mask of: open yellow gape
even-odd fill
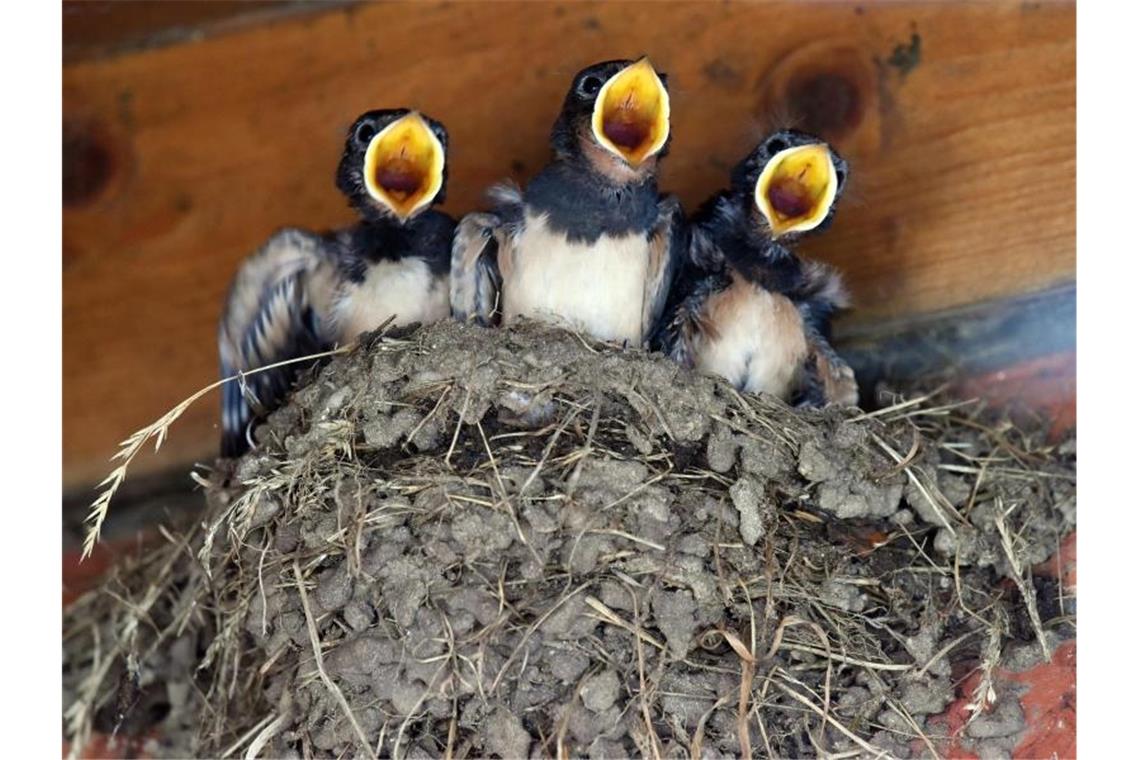
[[[834,202],[838,186],[838,180],[829,148],[821,143],[786,148],[771,158],[758,179],[755,188],[755,202],[767,220],[775,236],[811,230],[823,222]]]
[[[364,178],[368,192],[374,199],[383,204],[401,219],[406,219],[431,202],[443,183],[444,155],[443,146],[420,114],[411,112],[392,123],[373,137],[365,153],[364,166]]]
[[[664,85],[646,57],[623,69],[605,82],[598,94],[592,117],[593,134],[598,143],[630,164],[636,167],[663,148],[669,133],[669,97]]]

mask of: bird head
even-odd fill
[[[847,164],[826,142],[814,136],[794,130],[781,130],[770,135],[733,169],[732,178],[733,192],[748,198],[773,239],[788,240],[813,230],[827,228],[833,216],[835,205],[842,193],[847,179]]]
[[[391,218],[402,224],[432,205],[445,200],[447,133],[442,124],[418,112],[407,109],[371,110],[359,117],[349,130],[337,175],[337,186],[367,219]]]
[[[646,57],[635,61],[621,60],[599,63],[584,69],[575,76],[552,132],[552,144],[557,155],[565,160],[583,156],[596,170],[618,181],[630,181],[654,173],[657,159],[666,155],[670,132],[670,105],[666,75],[657,72]]]

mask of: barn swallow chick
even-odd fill
[[[676,198],[659,195],[656,179],[659,161],[666,154],[670,136],[667,78],[643,58],[637,61],[609,61],[587,67],[576,75],[552,131],[553,160],[523,189],[501,186],[491,189],[492,212],[465,215],[457,229],[452,253],[451,296],[453,315],[460,320],[474,319],[481,324],[509,324],[521,317],[538,319],[585,332],[595,338],[643,346],[662,313],[683,245],[684,217]]]
[[[388,322],[393,325],[434,322],[450,315],[448,278],[454,219],[430,207],[443,201],[446,181],[447,133],[441,124],[413,110],[374,110],[359,117],[349,130],[335,183],[362,218],[349,228],[321,234],[299,229],[282,229],[241,265],[227,297],[217,334],[223,378],[350,343],[360,334]],[[224,386],[222,409],[222,456],[238,456],[249,447],[250,424],[280,404],[303,366],[294,364],[257,373]]]
[[[713,197],[693,216],[688,254],[654,345],[685,365],[724,377],[741,390],[768,393],[802,405],[856,405],[859,393],[852,370],[829,345],[830,319],[849,303],[839,275],[827,265],[802,260],[788,248],[799,236],[828,227],[847,178],[847,165],[825,142],[800,132],[785,129],[768,137],[733,169],[730,189]]]

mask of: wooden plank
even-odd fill
[[[672,76],[674,142],[662,179],[690,208],[724,183],[728,167],[749,148],[776,112],[799,114],[802,127],[824,130],[852,161],[852,188],[831,231],[806,248],[843,268],[856,294],[856,321],[892,318],[1045,287],[1073,278],[1075,238],[1075,13],[1072,5],[1049,3],[819,5],[815,4],[482,4],[429,2],[413,5],[371,4],[288,18],[164,48],[77,63],[64,70],[64,485],[75,486],[100,478],[116,442],[215,377],[214,325],[224,289],[239,260],[279,225],[326,227],[352,219],[331,181],[344,129],[358,112],[374,107],[410,104],[444,120],[452,134],[448,211],[458,214],[478,206],[485,186],[506,176],[525,181],[547,157],[546,135],[572,73],[592,61],[647,52]],[[209,457],[215,444],[216,402],[189,409],[160,456],[139,461],[140,472]]]
[[[322,9],[314,5],[293,0],[210,0],[206,3],[202,0],[62,0],[63,59],[65,64],[126,52],[158,47],[201,38],[206,35],[297,12],[315,12]]]

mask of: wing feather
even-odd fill
[[[834,349],[827,340],[813,324],[805,319],[804,330],[808,345],[808,354],[804,361],[800,388],[795,400],[798,405],[820,407],[834,404],[849,407],[858,405],[859,389],[853,369]]]
[[[652,343],[661,326],[661,322],[682,258],[682,253],[687,247],[687,228],[679,201],[673,196],[668,196],[660,200],[658,207],[658,222],[649,238],[649,259],[643,299],[642,318],[642,334],[647,342]]]
[[[501,293],[504,269],[509,273],[513,260],[512,243],[515,229],[522,214],[522,195],[517,186],[501,184],[492,187],[487,193],[495,208],[493,213],[471,213],[461,219],[455,231],[452,246],[450,279],[452,316],[459,321],[473,320],[484,326],[497,325],[501,316]]]
[[[858,406],[859,390],[854,371],[830,344],[831,321],[833,316],[850,305],[850,297],[839,273],[831,267],[820,262],[804,262],[801,287],[789,295],[796,303],[803,319],[809,354],[805,360],[800,404],[818,406],[833,404],[844,406]]]
[[[277,233],[258,251],[244,262],[235,277],[226,300],[217,333],[222,377],[229,377],[279,362],[316,353],[331,347],[325,326],[337,283],[335,258],[326,239],[303,230],[287,229]],[[222,396],[222,456],[237,457],[249,447],[248,433],[252,421],[277,407],[289,392],[296,377],[306,367],[299,365],[290,365],[253,374],[224,386]]]
[[[502,283],[502,277],[498,264],[499,245],[497,233],[501,226],[500,220],[494,214],[482,213],[472,213],[463,217],[457,226],[452,246],[450,286],[450,297],[452,316],[459,321],[473,320],[486,327],[497,323],[499,315],[499,299]]]

